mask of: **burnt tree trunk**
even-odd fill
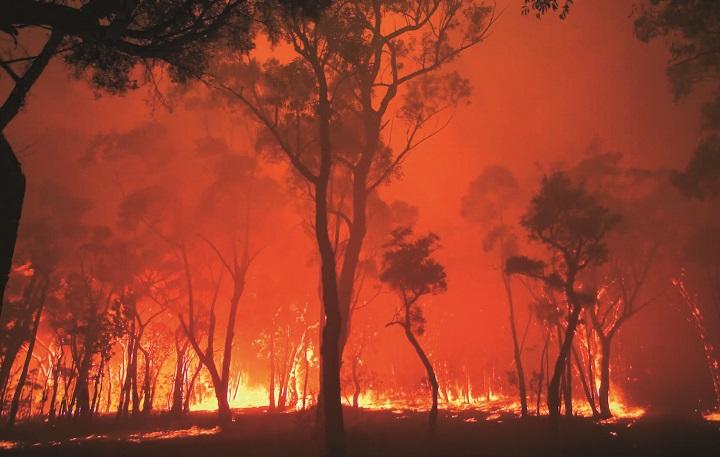
[[[610,383],[610,369],[611,347],[611,338],[608,337],[601,339],[601,364],[600,383],[598,395],[600,410],[600,416],[604,419],[612,417],[612,413],[610,409],[609,399]]]
[[[188,343],[186,342],[182,348],[178,345],[176,345],[176,352],[177,356],[175,374],[173,386],[171,413],[173,415],[180,416],[183,412],[183,401],[185,374],[185,357]]]
[[[74,399],[76,402],[75,416],[79,418],[89,417],[91,413],[90,408],[90,404],[88,380],[90,369],[92,362],[92,349],[93,344],[86,344],[82,360],[78,370],[78,374],[76,383]]]
[[[547,364],[548,352],[548,348],[550,337],[550,333],[549,331],[545,338],[543,349],[540,358],[540,370],[538,380],[538,385],[536,395],[536,416],[540,416],[540,409],[542,394],[542,390],[545,377],[545,367]]]
[[[406,337],[414,349],[421,361],[426,371],[428,381],[431,387],[432,395],[432,404],[429,416],[429,425],[431,430],[435,431],[437,426],[438,406],[438,392],[439,388],[434,369],[427,356],[414,335],[408,322],[405,326],[405,333]]]
[[[94,380],[93,395],[91,403],[91,414],[95,416],[97,409],[102,391],[102,381],[105,363],[104,357],[101,361],[95,376]]]
[[[591,386],[586,378],[585,373],[584,375],[582,360],[574,346],[572,349],[572,353],[579,376],[583,390],[587,400],[589,406],[592,412],[594,418],[597,418],[599,416]],[[592,373],[588,373],[588,376],[592,376]]]
[[[269,355],[270,365],[270,373],[268,390],[269,402],[269,407],[270,411],[274,411],[276,407],[275,394],[275,358],[274,337],[273,332],[271,329],[270,340],[270,351]]]
[[[42,299],[36,312],[33,322],[32,334],[30,336],[25,361],[14,394],[8,418],[8,427],[13,427],[15,422],[23,389],[25,385],[37,335],[41,316],[44,305],[44,299]]]
[[[552,376],[548,386],[548,405],[550,417],[556,420],[560,415],[560,384],[566,369],[568,357],[570,352],[574,334],[579,320],[579,314],[581,310],[581,306],[573,306],[569,317],[564,339],[557,359],[554,367]]]
[[[340,372],[341,365],[340,354],[340,343],[342,328],[342,319],[339,302],[335,253],[328,233],[328,185],[331,173],[332,155],[330,137],[330,127],[331,109],[328,96],[328,89],[321,67],[317,76],[323,75],[320,79],[318,108],[320,147],[320,164],[318,176],[315,180],[315,233],[321,260],[322,301],[325,321],[322,327],[322,335],[320,352],[321,356],[321,386],[320,399],[322,406],[322,418],[325,452],[328,457],[344,457],[346,453],[346,446],[342,406]]]
[[[144,362],[143,395],[142,407],[141,414],[149,414],[152,409],[152,387],[151,366],[152,362],[148,351],[141,347],[141,350],[143,354]]]
[[[526,417],[528,413],[527,395],[524,370],[523,369],[521,351],[517,333],[513,299],[510,278],[507,274],[503,273],[503,282],[505,287],[509,309],[509,315],[511,330],[513,345],[513,352],[516,369],[521,406],[521,416]]]
[[[572,399],[573,395],[572,384],[572,361],[569,353],[566,357],[565,362],[566,365],[564,373],[565,379],[565,391],[564,398],[565,410],[565,414],[568,418],[573,416],[573,406]]]
[[[303,381],[302,396],[302,410],[305,410],[306,406],[307,392],[308,381],[309,375],[309,361],[307,355],[308,349],[306,341],[303,351],[304,351],[304,361],[303,359],[304,367]]]
[[[354,387],[352,405],[355,409],[359,407],[359,397],[361,393],[361,386],[357,370],[357,367],[359,363],[359,356],[356,355],[353,359],[351,369],[352,378]]]

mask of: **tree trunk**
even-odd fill
[[[4,407],[4,401],[7,391],[8,386],[10,381],[12,368],[18,355],[22,346],[22,341],[19,339],[12,343],[11,347],[9,347],[3,360],[2,367],[0,367],[0,415],[3,411]]]
[[[359,356],[356,355],[353,359],[351,369],[352,378],[354,387],[352,405],[355,409],[359,407],[359,397],[361,393],[361,386],[358,375],[357,370],[357,366],[359,362]]]
[[[592,412],[594,418],[597,418],[599,416],[593,394],[592,393],[591,387],[587,380],[583,370],[583,366],[582,361],[577,351],[573,345],[572,352],[573,358],[575,361],[575,363],[583,389],[585,395],[589,406]],[[593,374],[588,373],[589,377]]]
[[[573,306],[568,322],[564,340],[561,347],[558,357],[554,366],[553,374],[548,386],[548,405],[550,417],[555,420],[560,416],[560,383],[564,374],[574,335],[579,319],[579,314],[582,308],[578,306]]]
[[[509,314],[513,346],[514,358],[516,369],[521,406],[521,417],[526,417],[528,412],[525,378],[522,362],[521,351],[518,339],[516,327],[516,323],[510,278],[507,274],[503,273],[503,282],[505,287],[509,309]]]
[[[0,133],[0,314],[1,316],[5,289],[8,281],[12,265],[12,260],[21,216],[26,184],[26,180],[21,168],[20,164],[11,147],[2,133]]]
[[[49,420],[51,423],[54,421],[56,414],[56,404],[59,385],[60,364],[62,360],[62,352],[61,355],[56,362],[55,366],[53,368],[53,382],[52,391],[49,409],[48,414]],[[60,351],[62,351],[62,347],[60,347]]]
[[[550,332],[548,332],[545,338],[543,349],[540,358],[540,371],[538,380],[538,384],[536,398],[536,416],[540,416],[540,409],[541,399],[543,384],[545,377],[545,367],[547,364],[547,356],[548,346],[550,338]]]
[[[218,405],[218,419],[220,424],[224,425],[228,424],[232,422],[232,415],[228,399],[228,385],[222,381],[218,380],[216,385],[214,381],[214,388]]]
[[[75,391],[74,399],[76,402],[76,417],[87,417],[91,414],[88,381],[90,367],[92,360],[92,354],[91,350],[92,344],[86,344],[85,351],[82,362],[79,367]]]
[[[175,374],[173,386],[171,414],[177,416],[181,415],[183,412],[183,401],[185,370],[184,371],[185,360],[185,356],[187,348],[187,343],[181,349],[179,345],[176,346],[176,351],[177,357]]]
[[[102,376],[104,371],[105,359],[101,360],[101,361],[95,376],[92,401],[90,410],[92,415],[96,413],[100,398],[102,387]]]
[[[601,340],[601,371],[599,393],[599,398],[600,414],[601,418],[606,419],[612,417],[612,413],[610,409],[609,401],[610,381],[611,338],[607,337]]]
[[[307,355],[307,341],[304,347],[304,370],[303,379],[302,402],[302,410],[305,410],[306,404],[307,394],[307,390],[309,374],[309,361]]]
[[[113,383],[111,366],[108,366],[107,383],[107,392],[105,408],[105,414],[109,414],[111,406],[112,398],[112,389]]]
[[[270,352],[269,356],[270,362],[270,373],[268,390],[269,402],[269,407],[270,411],[274,411],[276,407],[275,396],[275,356],[274,339],[273,330],[271,330],[270,341]]]
[[[322,77],[319,86],[319,100],[318,109],[320,148],[321,158],[318,176],[315,182],[315,233],[321,260],[322,301],[325,320],[322,330],[321,353],[321,390],[320,394],[323,412],[325,454],[329,457],[345,457],[346,447],[341,395],[340,370],[341,366],[340,353],[340,340],[342,328],[342,320],[338,292],[335,255],[328,231],[328,185],[331,171],[332,157],[330,138],[330,125],[331,109],[329,104],[327,83]],[[324,71],[320,68],[318,74]]]
[[[26,380],[36,340],[42,312],[44,305],[44,298],[39,305],[34,318],[32,333],[29,340],[25,361],[13,397],[8,419],[8,427],[13,427],[15,422],[21,396]]]
[[[435,431],[437,427],[438,405],[438,384],[434,370],[424,351],[415,337],[409,325],[405,325],[405,334],[408,340],[415,350],[425,369],[432,392],[432,404],[429,416],[429,424],[431,431]]]
[[[201,370],[203,365],[202,361],[199,361],[195,371],[189,381],[184,401],[184,409],[185,413],[188,413],[191,399],[191,395],[198,376]]]
[[[565,377],[565,393],[564,397],[565,409],[565,414],[568,418],[573,416],[573,406],[572,399],[573,395],[572,384],[572,361],[569,353],[566,357],[566,365],[564,373]]]
[[[143,349],[142,351],[145,364],[144,376],[143,383],[143,391],[142,414],[149,414],[152,409],[152,396],[151,359],[149,355],[149,352]]]

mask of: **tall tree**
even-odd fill
[[[438,405],[438,381],[432,364],[416,337],[424,334],[426,321],[420,299],[427,295],[442,293],[447,289],[446,274],[444,268],[432,255],[437,250],[439,237],[432,233],[412,239],[412,228],[402,227],[393,230],[391,241],[386,244],[386,250],[383,256],[383,268],[379,278],[398,294],[402,302],[392,321],[387,326],[397,325],[402,328],[407,339],[423,364],[431,388],[432,404],[429,415],[429,423],[431,430],[435,430],[437,425]]]
[[[575,288],[579,273],[589,266],[601,264],[607,260],[608,251],[605,239],[608,233],[619,221],[620,216],[598,203],[595,197],[586,190],[583,185],[573,183],[565,173],[555,172],[542,179],[540,190],[533,198],[526,213],[522,218],[521,223],[528,233],[529,239],[543,244],[552,252],[551,272],[545,272],[547,264],[543,261],[521,256],[510,257],[506,263],[506,271],[540,279],[549,285],[563,291],[568,309],[565,333],[548,388],[548,404],[551,417],[555,419],[560,416],[560,383],[566,369],[581,311],[595,302],[595,292]]]
[[[345,455],[339,372],[343,350],[349,334],[352,304],[363,242],[367,231],[367,211],[369,195],[392,177],[410,152],[441,128],[440,114],[468,96],[468,83],[456,73],[441,75],[437,72],[465,51],[483,40],[494,20],[492,9],[469,0],[415,0],[409,3],[384,0],[355,0],[333,4],[315,21],[291,9],[280,15],[270,32],[273,37],[288,44],[296,56],[288,63],[271,60],[263,64],[234,55],[221,65],[212,84],[245,107],[265,129],[258,145],[286,158],[311,194],[314,204],[314,229],[320,257],[324,316],[321,344],[321,402],[325,425],[326,451],[333,456]],[[405,126],[405,136],[397,150],[392,150],[388,127],[392,115]],[[344,222],[345,242],[334,243],[330,225],[334,215]],[[350,203],[347,208],[334,205],[333,189],[348,189]]]
[[[483,225],[484,236],[483,247],[485,251],[496,250],[499,261],[499,269],[501,273],[507,299],[511,332],[521,408],[521,414],[524,418],[528,413],[526,381],[522,361],[522,344],[517,330],[516,313],[512,292],[511,277],[504,268],[504,264],[510,256],[516,254],[517,248],[517,236],[511,227],[505,223],[504,216],[507,212],[509,206],[517,202],[519,195],[519,187],[517,181],[510,171],[500,166],[489,166],[475,179],[471,183],[467,192],[462,201],[462,215],[472,221]]]

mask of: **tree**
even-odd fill
[[[447,288],[446,275],[444,268],[432,255],[438,248],[439,237],[432,233],[412,239],[412,228],[401,227],[393,230],[391,241],[386,244],[386,250],[383,256],[383,267],[379,279],[397,293],[401,300],[401,305],[394,317],[386,326],[398,325],[403,329],[406,337],[420,359],[425,369],[432,394],[432,404],[429,416],[429,424],[432,431],[436,430],[438,409],[438,384],[434,368],[416,337],[424,334],[426,320],[419,300],[426,295],[432,295],[444,292]]]
[[[95,365],[103,366],[111,357],[113,345],[125,332],[131,317],[127,311],[126,303],[127,295],[122,293],[132,281],[132,269],[118,268],[118,265],[133,266],[132,255],[127,245],[114,238],[107,228],[101,227],[94,230],[90,240],[81,247],[81,258],[79,271],[70,272],[65,279],[65,286],[61,292],[61,303],[52,310],[51,323],[70,350],[76,377],[75,389],[67,407],[68,415],[74,406],[74,417],[85,418],[92,416],[90,390],[90,373]],[[65,394],[69,393],[66,385]]]
[[[182,0],[158,2],[146,1],[123,2],[103,0],[85,0],[78,2],[28,0],[24,1],[2,0],[0,4],[0,35],[6,40],[0,49],[0,68],[11,81],[11,87],[0,107],[0,223],[0,299],[4,295],[13,256],[25,193],[25,178],[18,159],[6,138],[6,128],[21,110],[32,88],[53,58],[59,55],[79,75],[88,75],[94,86],[115,93],[135,88],[140,84],[130,74],[137,65],[144,64],[151,70],[145,74],[152,74],[152,67],[159,62],[169,63],[172,78],[180,82],[203,68],[207,62],[207,44],[221,36],[221,28],[233,24],[233,43],[249,48],[249,16],[232,14],[237,10],[248,10],[246,0]],[[34,49],[39,34],[47,37],[38,53],[28,53],[25,49]]]
[[[285,64],[273,59],[263,64],[233,52],[210,83],[241,105],[265,128],[258,146],[287,160],[314,201],[314,230],[320,258],[324,316],[321,344],[321,402],[325,425],[326,451],[332,456],[343,456],[345,452],[339,373],[343,350],[350,331],[351,310],[360,257],[367,228],[367,201],[372,193],[395,174],[410,152],[434,134],[443,124],[433,125],[444,110],[455,105],[468,95],[468,83],[454,72],[443,76],[435,74],[464,51],[482,41],[494,20],[492,9],[469,0],[421,0],[409,2],[352,0],[333,4],[315,22],[291,9],[279,15],[269,35],[291,46],[296,58]],[[406,136],[397,152],[391,149],[388,127],[392,114],[405,125]],[[343,221],[345,239],[337,253],[329,230],[332,215]],[[351,188],[349,210],[333,206],[334,188]]]
[[[720,136],[715,135],[711,135],[702,140],[694,152],[692,157],[683,171],[674,171],[671,176],[671,182],[680,190],[682,194],[691,199],[706,200],[716,199],[720,194]]]
[[[654,0],[640,9],[634,23],[635,35],[644,42],[662,38],[671,54],[666,71],[676,101],[690,94],[700,84],[710,84],[714,90],[713,97],[702,106],[702,128],[707,131],[717,131],[720,127],[720,49],[717,45],[716,31],[720,21],[720,5],[712,0]],[[687,197],[702,199],[717,197],[720,193],[720,140],[717,135],[712,134],[701,140],[685,170],[673,173],[671,180]]]
[[[555,288],[563,291],[568,309],[567,323],[564,337],[548,388],[548,404],[551,417],[556,419],[560,414],[560,382],[565,371],[580,313],[583,308],[594,303],[595,292],[575,289],[578,274],[588,266],[601,264],[607,260],[608,252],[605,238],[609,231],[619,222],[620,216],[598,203],[595,197],[588,192],[582,184],[574,184],[565,173],[555,172],[542,178],[540,190],[533,198],[527,211],[520,222],[528,233],[529,239],[543,244],[552,252],[551,273],[544,272],[547,266],[545,262],[521,256],[510,257],[505,264],[509,274],[521,274],[538,279]]]
[[[60,286],[65,260],[69,254],[76,250],[85,230],[81,220],[89,207],[88,202],[68,194],[66,190],[54,183],[46,181],[37,184],[36,191],[27,202],[32,211],[26,218],[20,233],[21,237],[16,252],[13,271],[6,295],[6,312],[0,318],[3,331],[0,340],[0,353],[2,360],[0,367],[0,385],[5,393],[10,379],[10,371],[21,347],[27,343],[25,360],[14,394],[8,421],[11,427],[18,411],[19,403],[26,381],[31,360],[34,355],[35,342],[40,322],[48,297]]]
[[[522,346],[518,335],[510,276],[503,267],[508,258],[517,252],[517,237],[512,228],[504,222],[503,216],[507,210],[508,206],[517,201],[519,190],[518,183],[510,171],[500,166],[489,166],[470,184],[467,194],[462,199],[462,215],[474,222],[482,224],[485,235],[483,241],[483,247],[485,251],[496,250],[499,258],[499,266],[507,299],[515,365],[521,406],[521,416],[526,417],[528,410],[527,402],[526,381],[522,361]]]
[[[642,264],[637,269],[637,265],[622,265],[618,262],[612,266],[613,274],[611,278],[607,278],[604,284],[598,292],[596,304],[587,308],[591,323],[600,341],[601,354],[600,367],[600,382],[598,394],[598,402],[600,409],[600,417],[604,419],[612,417],[609,400],[610,384],[611,347],[613,339],[624,323],[640,311],[652,303],[652,299],[643,301],[640,294],[654,261],[657,245],[653,245],[652,251],[640,257]]]

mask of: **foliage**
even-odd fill
[[[439,237],[434,232],[411,240],[413,232],[411,228],[407,227],[393,229],[391,241],[385,245],[386,250],[383,256],[383,270],[380,276],[381,281],[388,284],[391,288],[404,294],[409,297],[414,297],[427,294],[434,294],[444,292],[447,288],[445,268],[431,256],[438,248]]]
[[[706,138],[698,145],[690,161],[682,171],[675,171],[671,176],[671,181],[686,197],[700,199],[700,200],[717,198],[720,194],[720,136],[713,135]]]
[[[521,10],[523,15],[528,15],[533,11],[538,19],[549,12],[558,13],[559,19],[566,19],[574,0],[525,0]]]
[[[530,207],[520,222],[528,232],[530,239],[541,242],[561,255],[562,269],[581,269],[591,264],[600,264],[607,260],[608,250],[604,239],[606,235],[620,220],[620,216],[599,203],[594,196],[587,192],[582,184],[574,184],[566,174],[561,172],[555,172],[543,178],[540,191],[531,201]]]

